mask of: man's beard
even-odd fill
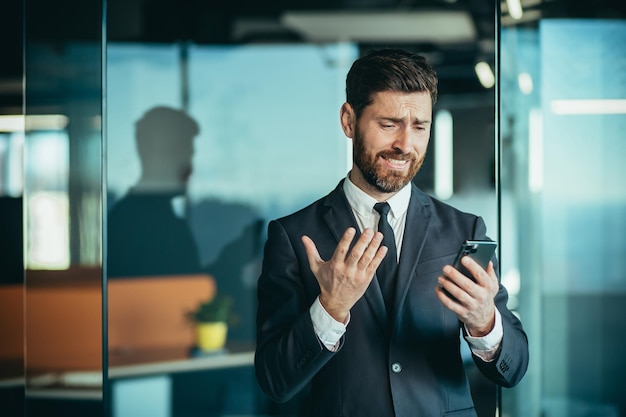
[[[353,140],[353,156],[354,162],[361,172],[365,180],[379,191],[383,193],[393,193],[399,191],[411,181],[420,169],[424,160],[423,156],[411,154],[403,154],[398,151],[384,151],[374,155],[368,155],[366,150],[364,141],[359,129],[357,127]],[[379,157],[384,157],[388,159],[409,160],[410,168],[406,174],[391,170],[390,171],[379,165],[377,163]]]

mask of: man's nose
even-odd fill
[[[409,153],[411,150],[413,145],[412,140],[413,133],[410,128],[408,129],[403,129],[399,131],[396,137],[393,145],[394,149],[400,150],[403,154]]]

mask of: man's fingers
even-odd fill
[[[344,233],[337,246],[333,255],[333,258],[341,262],[344,262],[350,250],[350,246],[354,237],[356,233],[356,229],[350,226]]]
[[[466,256],[461,260],[466,269],[470,272],[472,276],[468,278],[473,278],[476,283],[481,286],[486,287],[492,287],[497,280],[497,277],[491,261],[489,263],[486,270],[482,268],[479,264],[468,256]]]
[[[371,229],[365,229],[351,250],[346,260],[347,266],[352,267],[359,265],[364,269],[370,263],[382,241],[382,234],[376,233]]]
[[[498,278],[496,274],[494,266],[492,261],[491,260],[488,264],[486,272],[494,281],[498,282]]]
[[[466,276],[462,273],[456,269],[449,265],[446,265],[443,270],[445,280],[451,282],[451,283],[467,292],[471,289],[472,285],[475,285],[475,283],[472,276]],[[467,269],[467,265],[463,264],[465,265]]]
[[[356,233],[355,228],[348,228],[344,233],[337,246],[330,261],[338,268],[346,268],[350,269],[355,268],[365,270],[373,275],[387,253],[388,249],[380,246],[383,238],[382,234],[371,229],[366,229],[350,250],[350,246]],[[325,261],[321,257],[314,242],[310,237],[303,235],[301,239],[304,245],[310,267],[315,275]]]
[[[312,239],[305,235],[303,235],[301,239],[305,247],[305,249],[311,270],[315,274],[318,269],[318,264],[323,261],[320,256],[316,246]]]
[[[380,264],[384,258],[388,251],[387,247],[381,245],[383,238],[382,233],[372,231],[373,237],[368,243],[362,255],[359,260],[359,266],[363,269],[370,268],[375,271]]]

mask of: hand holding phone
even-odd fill
[[[472,274],[461,264],[461,260],[464,256],[468,256],[478,263],[482,268],[486,270],[489,262],[492,258],[497,246],[496,242],[488,240],[466,240],[461,246],[454,262],[453,266],[467,277],[473,279]]]

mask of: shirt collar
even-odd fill
[[[356,186],[350,179],[348,174],[345,180],[343,188],[350,205],[357,213],[363,216],[371,216],[373,208],[378,201]],[[386,201],[390,206],[392,215],[394,218],[398,218],[404,214],[408,209],[411,193],[411,183],[409,183],[389,199]]]

